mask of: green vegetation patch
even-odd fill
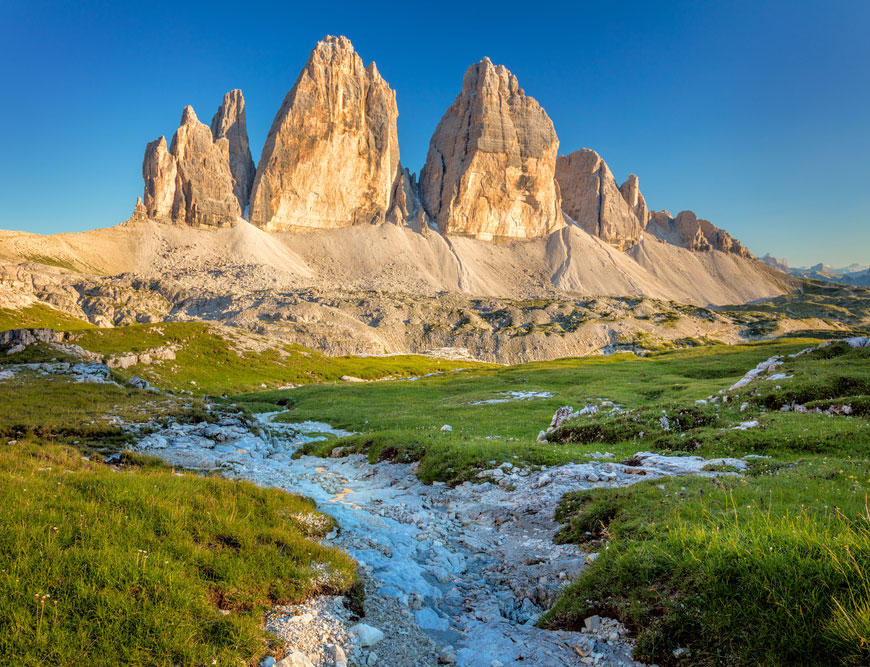
[[[35,439],[46,442],[74,445],[84,452],[112,453],[121,450],[130,442],[130,432],[120,427],[124,423],[142,422],[156,419],[164,421],[173,420],[186,423],[210,421],[215,418],[198,399],[181,400],[135,389],[111,384],[75,383],[64,377],[38,376],[34,373],[20,372],[14,378],[0,382],[3,399],[0,403],[0,442]]]
[[[260,392],[233,397],[234,402],[253,411],[286,410],[278,419],[289,422],[316,420],[360,434],[346,439],[312,443],[302,451],[327,456],[338,446],[341,452],[368,452],[370,460],[420,460],[420,479],[454,483],[473,478],[480,470],[508,460],[516,464],[549,465],[586,460],[591,452],[606,449],[619,456],[650,448],[654,438],[663,433],[658,421],[664,408],[678,425],[685,415],[684,429],[668,448],[678,451],[702,427],[719,432],[722,425],[740,422],[736,413],[721,423],[712,407],[698,408],[694,402],[734,383],[749,369],[774,354],[790,354],[818,341],[791,340],[782,342],[729,346],[705,346],[640,357],[630,354],[567,359],[496,368],[477,368],[408,381],[334,385],[310,385],[285,391]],[[588,423],[591,435],[570,438],[564,443],[537,443],[537,433],[548,426],[557,407],[602,403],[601,398],[618,403],[623,409],[638,411],[638,415],[609,416],[606,409]],[[483,401],[505,400],[511,391],[552,393],[552,397],[489,403]],[[452,427],[450,432],[439,431],[444,424]]]
[[[651,481],[616,490],[603,489],[567,494],[556,515],[564,525],[556,540],[590,546],[602,553],[564,593],[542,620],[544,627],[580,629],[586,616],[596,613],[618,616],[639,634],[635,658],[665,665],[680,662],[672,656],[677,647],[689,648],[688,664],[866,664],[870,657],[870,519],[866,507],[866,486],[870,481],[870,464],[822,458],[750,477],[682,478]]]
[[[348,591],[354,581],[354,563],[349,557],[312,539],[331,530],[332,520],[315,512],[311,502],[281,491],[213,477],[181,475],[156,467],[113,468],[83,460],[77,450],[55,444],[0,445],[0,646],[0,655],[15,656],[17,664],[242,664],[265,652],[267,638],[262,627],[263,612],[274,605],[298,602],[315,593]]]
[[[275,605],[296,603],[318,593],[346,593],[356,586],[355,564],[349,556],[318,541],[335,526],[332,519],[315,511],[312,501],[274,489],[263,489],[249,483],[174,471],[161,461],[123,450],[129,436],[121,424],[147,420],[199,421],[214,418],[199,399],[177,399],[107,384],[73,383],[64,378],[22,372],[0,382],[0,604],[0,655],[15,658],[15,664],[251,664],[268,650],[271,640],[263,629],[263,613]],[[112,452],[116,466],[103,463],[103,455]]]
[[[68,331],[74,330],[94,328],[88,321],[76,318],[44,304],[37,303],[20,309],[0,308],[0,331],[24,328],[49,328]]]
[[[171,347],[176,359],[131,366],[120,374],[124,376],[137,375],[159,387],[196,394],[213,394],[238,393],[257,389],[301,384],[339,381],[344,375],[371,381],[386,377],[408,377],[457,368],[488,366],[484,364],[436,359],[418,355],[355,357],[351,356],[331,357],[295,344],[276,345],[263,339],[254,339],[243,333],[205,323],[189,322],[165,322],[157,324],[143,324],[86,331],[75,335],[71,341],[88,350],[106,355],[120,355],[145,352],[156,348]]]

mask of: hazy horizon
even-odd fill
[[[466,67],[485,56],[508,67],[554,120],[562,155],[586,146],[600,152],[620,182],[634,172],[651,209],[691,210],[738,237],[759,257],[768,252],[799,267],[823,262],[836,267],[870,263],[870,218],[867,193],[870,130],[864,121],[870,96],[869,6],[859,3],[734,3],[727,9],[678,3],[657,10],[644,3],[622,3],[618,9],[551,4],[537,15],[504,3],[490,7],[458,5],[430,15],[424,7],[409,7],[399,17],[393,4],[368,9],[340,2],[324,10],[256,6],[239,13],[236,5],[212,3],[208,11],[156,2],[145,15],[134,9],[86,2],[76,5],[17,3],[0,10],[7,55],[2,66],[13,100],[0,113],[6,127],[18,129],[7,138],[7,157],[0,168],[1,228],[47,234],[111,226],[127,218],[142,191],[141,162],[146,143],[164,134],[170,141],[184,105],[192,103],[201,121],[208,123],[227,89],[241,88],[245,95],[252,152],[257,160],[273,117],[315,43],[326,34],[348,35],[366,64],[374,60],[386,81],[397,91],[401,162],[419,173],[436,123],[459,91]]]

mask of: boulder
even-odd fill
[[[632,247],[641,239],[644,229],[634,210],[618,186],[609,168],[599,154],[589,149],[581,149],[566,156],[560,156],[556,164],[555,177],[561,190],[563,211],[589,233],[622,250]],[[643,199],[638,189],[636,199],[638,203]],[[625,188],[630,195],[631,186],[628,180]]]
[[[310,660],[308,656],[302,652],[291,649],[287,655],[275,664],[275,667],[314,667],[314,663]]]
[[[382,640],[385,636],[383,632],[379,629],[364,623],[358,623],[349,628],[350,632],[357,636],[362,647],[368,647],[373,645]]]
[[[338,228],[352,225],[384,222],[399,173],[399,153],[396,123],[398,115],[395,94],[372,62],[367,68],[346,37],[327,36],[316,45],[295,84],[285,98],[268,135],[256,173],[251,199],[250,222],[269,231],[283,231],[304,228]]]
[[[215,142],[225,137],[228,141],[229,165],[233,181],[233,191],[243,212],[248,206],[255,173],[255,167],[250,150],[246,124],[245,101],[241,90],[235,89],[226,93],[220,106],[211,121],[211,131]]]
[[[503,66],[496,66],[487,58],[468,69],[464,76],[462,90],[442,117],[430,142],[426,163],[420,175],[421,200],[426,212],[438,225],[442,233],[466,235],[482,239],[501,237],[525,239],[545,236],[564,226],[558,186],[554,180],[558,141],[552,122],[540,105],[520,88],[516,77]]]

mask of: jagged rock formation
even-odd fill
[[[367,68],[347,38],[328,36],[316,45],[295,84],[286,97],[272,124],[256,173],[251,199],[250,222],[270,232],[303,228],[337,228],[363,223],[382,223],[389,209],[395,182],[399,173],[399,153],[396,123],[398,114],[394,92],[380,75],[373,62]]]
[[[408,169],[400,167],[399,173],[396,179],[391,197],[391,206],[386,218],[388,222],[400,225],[414,221],[426,228],[425,214],[419,202],[419,187],[416,179],[416,175],[411,173]]]
[[[248,205],[255,173],[255,167],[250,151],[246,123],[245,102],[241,90],[235,89],[225,94],[222,103],[213,117],[211,123],[211,129],[214,140],[226,138],[229,145],[229,165],[233,180],[233,191],[243,212]]]
[[[147,215],[156,218],[171,218],[175,198],[177,170],[176,159],[168,150],[165,137],[160,138],[147,144],[143,161],[142,171],[144,182],[144,197],[143,204]]]
[[[736,239],[727,232],[713,225],[707,220],[698,218],[693,211],[681,211],[675,219],[666,211],[656,211],[651,214],[651,218],[647,231],[661,240],[681,246],[693,251],[702,252],[717,250],[728,253],[733,253],[741,257],[752,258],[751,252]]]
[[[759,258],[759,260],[774,269],[785,273],[789,273],[791,269],[790,269],[788,261],[785,257],[781,259],[774,256],[767,252],[764,256]]]
[[[143,204],[148,217],[169,220],[197,226],[220,226],[234,223],[241,214],[241,208],[233,190],[233,180],[229,160],[229,142],[226,137],[215,140],[209,127],[199,121],[192,107],[188,105],[183,111],[181,123],[168,150],[164,136],[147,145],[142,170],[145,183]]]
[[[621,191],[606,163],[594,150],[581,149],[566,156],[560,156],[556,162],[555,177],[561,190],[563,211],[589,233],[618,248],[624,250],[636,244],[641,238],[644,228],[636,213],[639,208],[646,209],[645,201],[637,188],[637,180],[635,176],[632,192],[631,179],[624,184],[625,192]]]
[[[634,213],[642,228],[646,227],[649,221],[650,215],[644,196],[640,191],[638,177],[631,173],[628,178],[619,188],[622,195],[625,200]]]
[[[516,77],[503,66],[495,66],[486,58],[468,69],[464,76],[462,90],[440,121],[431,140],[425,165],[421,173],[420,184],[422,204],[443,233],[455,233],[486,239],[497,237],[532,238],[544,236],[564,226],[558,186],[554,180],[558,141],[552,122],[540,105],[519,87]]]

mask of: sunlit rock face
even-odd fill
[[[644,229],[633,208],[622,193],[606,163],[594,150],[581,149],[566,156],[559,156],[556,166],[555,176],[561,190],[563,211],[589,233],[622,250],[635,245],[641,238]]]
[[[649,221],[650,215],[645,199],[639,188],[639,178],[632,173],[625,182],[620,187],[620,191],[624,198],[635,215],[642,228],[645,228]]]
[[[225,137],[228,141],[229,165],[233,180],[233,190],[243,212],[248,205],[255,174],[255,169],[250,150],[246,124],[245,101],[241,90],[235,89],[225,94],[222,103],[213,117],[211,123],[211,131],[215,141]]]
[[[257,170],[251,198],[250,222],[267,230],[282,231],[309,228],[338,228],[352,225],[383,222],[390,207],[395,182],[400,176],[395,93],[380,75],[374,63],[366,67],[347,38],[328,36],[317,44],[293,87],[287,95],[273,122]]]
[[[558,186],[554,179],[558,140],[551,119],[534,99],[526,95],[511,72],[485,59],[466,70],[461,92],[442,117],[431,140],[426,162],[420,177],[421,198],[425,210],[443,233],[462,234],[484,239],[503,237],[527,239],[544,236],[564,225]]]
[[[198,120],[192,107],[188,106],[183,111],[181,123],[168,150],[164,136],[146,146],[142,171],[145,182],[143,204],[147,217],[196,226],[223,226],[236,222],[241,214],[241,207],[233,189],[233,178],[230,167],[229,142],[227,138],[214,139],[210,128]]]

